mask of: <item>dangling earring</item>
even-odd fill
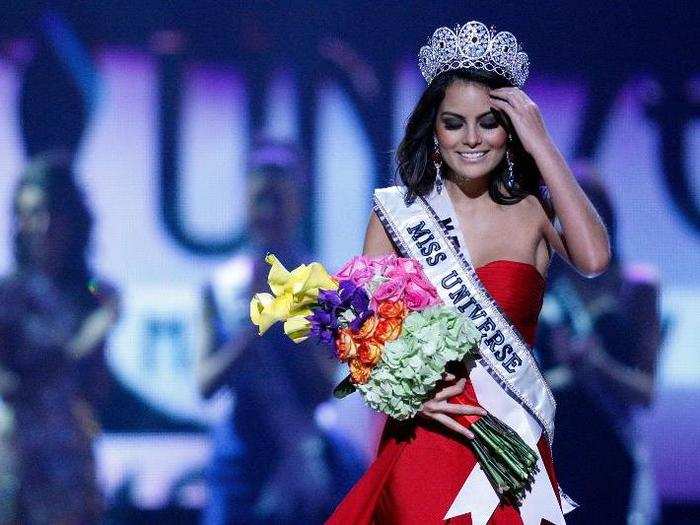
[[[512,188],[516,187],[516,180],[514,168],[514,163],[511,157],[510,151],[507,146],[505,154],[506,156],[506,161],[508,173],[506,179],[506,183],[507,187]],[[508,140],[509,144],[513,142],[512,135],[509,135]]]
[[[435,169],[436,176],[435,179],[435,188],[438,194],[442,193],[443,185],[443,181],[441,175],[441,171],[443,160],[439,148],[438,138],[434,135],[434,150],[432,155],[432,159]]]
[[[510,151],[506,148],[506,160],[508,173],[507,176],[507,187],[512,188],[515,184],[514,164],[511,158]]]

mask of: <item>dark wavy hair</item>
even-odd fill
[[[89,209],[82,190],[75,180],[71,157],[67,153],[59,152],[50,152],[39,155],[32,160],[23,172],[15,189],[14,215],[17,216],[17,197],[23,189],[30,186],[40,188],[45,196],[47,209],[51,221],[61,216],[65,230],[61,232],[65,240],[62,260],[56,261],[59,282],[69,286],[86,284],[91,275],[88,263],[88,251],[93,225],[93,215]],[[31,264],[30,256],[22,233],[18,229],[14,236],[14,253],[17,266],[21,270]]]
[[[459,69],[442,73],[431,82],[422,95],[407,122],[404,137],[396,151],[397,175],[407,189],[407,199],[428,195],[435,184],[436,171],[431,158],[434,146],[433,138],[438,109],[444,98],[448,87],[458,81],[481,83],[493,89],[513,85],[502,77],[494,73],[473,69]],[[540,197],[540,174],[531,156],[525,151],[517,134],[501,112],[497,112],[496,117],[513,139],[508,146],[515,167],[513,182],[508,181],[508,171],[505,157],[494,170],[491,175],[489,193],[492,199],[499,204],[514,204],[531,194]]]

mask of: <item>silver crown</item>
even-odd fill
[[[529,56],[518,48],[518,42],[512,33],[505,31],[496,32],[479,21],[470,21],[463,25],[457,25],[454,30],[446,27],[440,27],[433,34],[428,45],[421,47],[418,57],[418,63],[421,73],[428,83],[429,83],[442,72],[464,68],[473,68],[493,72],[503,77],[514,85],[520,87],[524,85],[529,73]]]

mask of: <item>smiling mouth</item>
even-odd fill
[[[487,151],[479,151],[477,152],[459,152],[458,155],[463,158],[469,160],[477,160],[482,158],[489,152]]]

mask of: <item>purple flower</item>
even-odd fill
[[[313,311],[312,315],[306,318],[311,322],[310,335],[316,338],[325,344],[330,345],[334,342],[334,338],[335,332],[338,328],[338,321],[331,313],[321,308],[318,308]]]
[[[326,344],[333,346],[339,328],[348,326],[353,330],[358,330],[365,319],[374,313],[369,307],[370,302],[368,294],[362,287],[356,285],[352,280],[344,280],[340,282],[337,290],[320,290],[318,298],[319,307],[314,309],[312,315],[307,317],[311,324],[310,334]]]

